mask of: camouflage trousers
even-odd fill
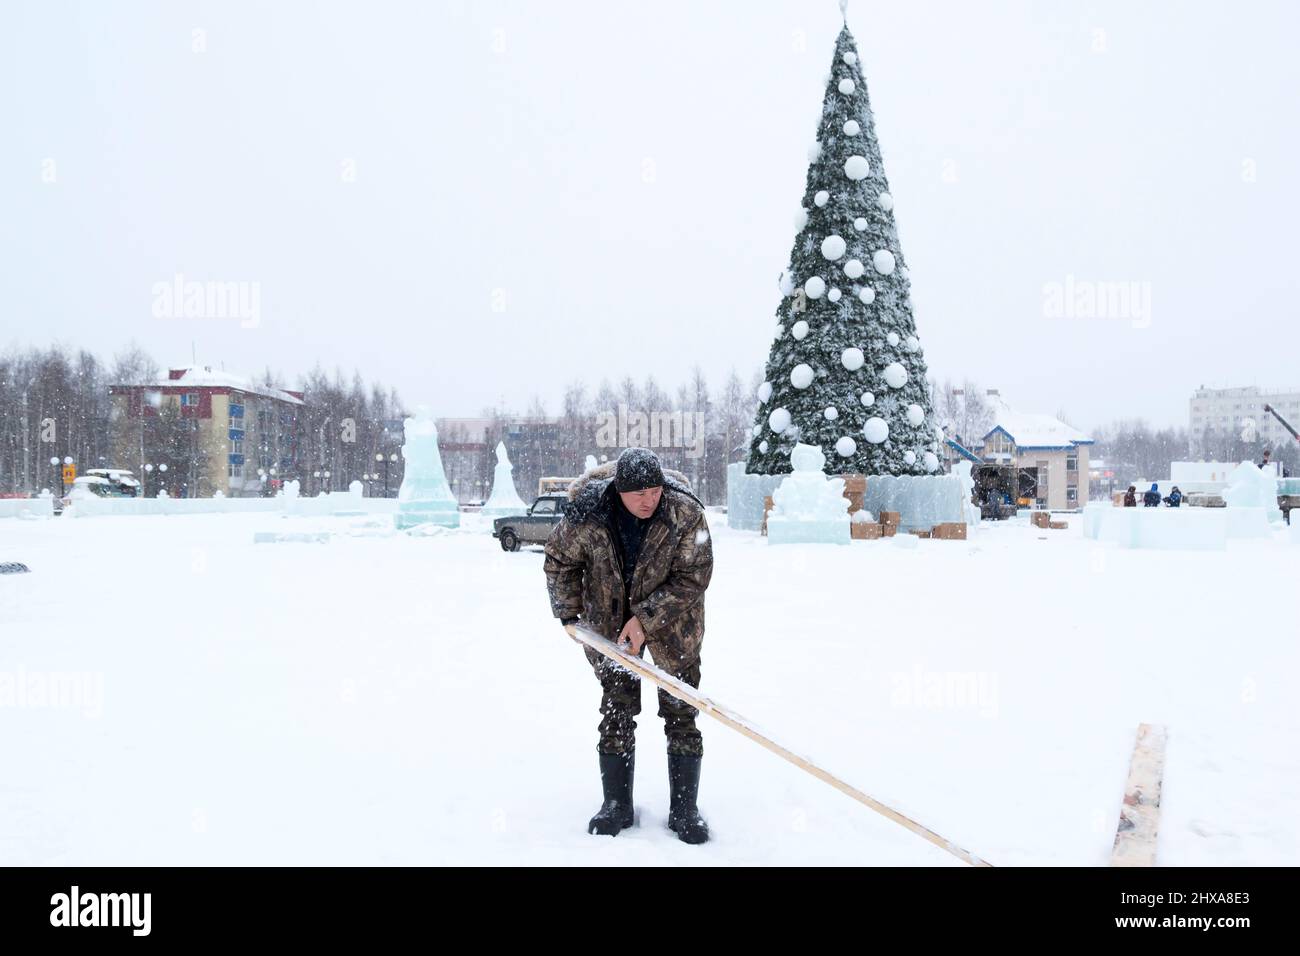
[[[598,752],[604,754],[626,754],[635,751],[635,718],[641,711],[641,679],[591,648],[583,649],[602,687]],[[702,736],[695,724],[697,709],[674,697],[662,689],[657,689],[659,706],[658,713],[665,721],[668,754],[703,756]],[[693,687],[698,688],[700,681],[700,657],[686,659],[661,643],[649,645],[654,663],[663,670]]]

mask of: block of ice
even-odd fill
[[[900,530],[904,532],[914,529],[928,530],[940,523],[968,521],[962,497],[963,492],[960,475],[949,475],[905,476],[867,476],[863,508],[878,514],[883,511],[894,511],[900,513]]]
[[[427,409],[421,406],[415,417],[405,418],[403,454],[405,464],[403,480],[398,493],[398,512],[396,518],[396,527],[402,530],[428,524],[444,527],[459,527],[459,512],[445,475],[439,452],[436,426]]]
[[[489,497],[482,509],[481,514],[491,518],[525,514],[527,506],[518,495],[513,480],[513,467],[508,458],[506,447],[503,441],[496,446],[497,462],[495,468],[492,489]],[[486,528],[491,529],[490,523]]]
[[[1259,509],[1267,522],[1278,522],[1282,520],[1282,515],[1277,503],[1278,481],[1273,475],[1265,472],[1252,462],[1242,461],[1228,476],[1228,485],[1222,493],[1227,509]],[[1238,527],[1244,530],[1257,524],[1257,519],[1249,518],[1230,519],[1230,527]]]
[[[767,519],[769,544],[812,543],[849,544],[851,539],[850,524],[843,478],[830,478],[824,473],[825,455],[818,446],[796,444],[791,456],[792,471],[772,493],[773,508]]]
[[[1084,508],[1084,536],[1131,549],[1188,550],[1224,550],[1229,536],[1229,520],[1225,509],[1189,508],[1171,509],[1117,508],[1094,502]]]
[[[730,528],[757,532],[762,528],[765,500],[780,484],[785,475],[746,474],[744,461],[727,465],[727,523]]]

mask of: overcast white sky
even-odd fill
[[[63,342],[108,356],[133,337],[164,364],[189,364],[192,341],[200,361],[254,373],[269,364],[293,380],[316,361],[384,380],[441,415],[472,414],[498,400],[521,410],[535,392],[554,410],[567,380],[652,374],[674,388],[697,361],[716,384],[734,364],[747,379],[765,360],[840,13],[834,0],[697,2],[169,2],[7,2],[0,17],[0,346]],[[850,2],[848,20],[861,50],[931,375],[977,378],[1025,411],[1066,412],[1083,429],[1126,415],[1185,425],[1189,392],[1198,385],[1300,385],[1296,332],[1300,56],[1300,6],[1286,2]],[[188,279],[259,282],[260,322],[154,317],[152,287],[179,272]],[[1150,283],[1151,322],[1044,316],[1044,285],[1074,279]]]

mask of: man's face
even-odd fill
[[[655,486],[644,490],[629,492],[619,492],[620,499],[627,510],[637,517],[642,519],[649,518],[657,508],[662,494],[662,486]]]

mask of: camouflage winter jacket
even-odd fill
[[[587,472],[568,489],[569,505],[562,521],[553,529],[546,544],[544,567],[553,614],[562,620],[580,617],[584,626],[615,640],[627,618],[637,616],[650,643],[663,642],[684,658],[698,657],[704,630],[704,594],[712,574],[712,546],[703,506],[690,490],[689,480],[680,473],[665,468],[662,501],[648,523],[630,588],[625,592],[614,512],[613,461]]]

